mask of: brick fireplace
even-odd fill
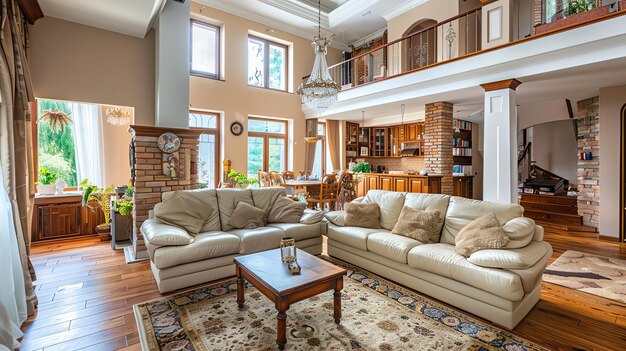
[[[131,149],[131,166],[134,191],[133,195],[134,207],[132,216],[133,222],[132,251],[135,259],[147,258],[147,252],[142,235],[139,229],[155,205],[160,202],[162,193],[170,191],[193,189],[197,188],[197,171],[199,136],[202,130],[169,128],[131,125],[128,131],[132,134]],[[166,174],[163,168],[164,154],[159,148],[158,143],[159,136],[168,132],[173,133],[179,137],[181,142],[177,152],[178,164],[176,175]]]

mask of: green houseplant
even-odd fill
[[[248,178],[244,174],[233,169],[228,173],[226,182],[229,187],[236,187],[245,188],[250,185],[256,184],[258,183],[258,179],[252,177]]]
[[[83,205],[88,207],[93,211],[102,210],[104,222],[96,226],[96,231],[99,235],[102,241],[110,240],[111,204],[111,196],[115,195],[114,187],[110,186],[106,188],[99,188],[88,181],[88,179],[85,179],[80,183],[79,188],[83,193]]]
[[[51,195],[55,194],[56,190],[56,185],[57,177],[56,173],[52,172],[47,169],[43,167],[39,167],[37,190],[38,193],[44,195]]]

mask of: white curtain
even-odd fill
[[[77,176],[79,182],[86,178],[93,184],[101,187],[105,187],[104,180],[103,139],[102,135],[103,123],[99,106],[93,104],[75,103],[71,103],[71,116],[74,128],[74,137],[76,154]]]
[[[22,266],[19,253],[14,219],[11,203],[4,185],[3,177],[0,177],[0,268],[0,298],[0,351],[3,345],[12,350],[19,346],[17,339],[23,336],[20,327],[27,317],[27,311],[26,296]]]

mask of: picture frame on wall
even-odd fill
[[[369,155],[369,148],[367,147],[360,147],[360,156],[364,157],[368,157]]]

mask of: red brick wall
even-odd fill
[[[453,160],[452,151],[453,129],[452,125],[453,113],[453,104],[446,102],[437,102],[426,105],[425,123],[424,140],[425,138],[424,155],[425,168],[432,173],[440,174],[443,176],[442,181],[442,193],[452,195],[453,191],[453,179],[452,174]]]
[[[583,224],[589,226],[598,227],[599,223],[600,201],[600,168],[599,147],[600,149],[599,130],[599,98],[595,97],[588,99],[579,101],[577,105],[578,149],[578,176],[577,180],[578,184],[578,214],[583,217]],[[592,152],[592,160],[580,160],[580,153]]]

